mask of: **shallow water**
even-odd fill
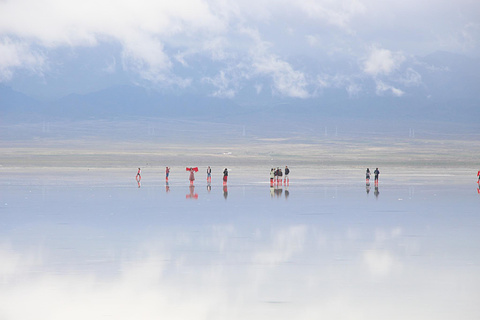
[[[450,184],[448,175],[436,175],[426,171],[417,171],[415,181],[404,178],[381,180],[377,190],[372,182],[369,190],[361,179],[349,183],[344,177],[352,176],[350,170],[331,176],[292,178],[289,186],[271,188],[268,181],[237,177],[233,170],[226,188],[215,177],[209,189],[203,175],[198,175],[193,188],[189,187],[187,174],[172,178],[167,187],[159,175],[154,179],[145,174],[139,187],[134,178],[115,171],[87,175],[65,169],[63,178],[53,180],[48,172],[9,173],[0,186],[0,319],[306,319],[478,319],[480,312],[480,224],[479,210],[480,198],[475,180],[463,177]]]

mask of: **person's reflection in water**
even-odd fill
[[[190,193],[186,195],[186,199],[198,199],[198,195],[199,194],[195,193],[195,187],[194,185],[190,185],[189,188]]]
[[[270,195],[272,199],[274,196],[274,190],[273,183],[270,187]]]
[[[226,183],[223,187],[223,195],[226,200],[228,196],[228,189]]]
[[[137,180],[138,188],[142,187],[141,186],[141,184],[140,180]]]
[[[370,189],[370,184],[368,184],[370,183],[366,184],[366,190],[367,196],[370,192],[371,188]]]
[[[211,189],[211,184],[209,181],[207,184],[207,192],[210,193]]]
[[[285,189],[285,199],[288,199],[289,195],[289,191],[287,186]]]
[[[378,199],[379,193],[379,188],[377,184],[375,187],[374,194],[377,199]]]
[[[167,193],[170,192],[169,182],[167,180],[166,182],[166,186],[165,184],[166,191]]]
[[[281,197],[281,196],[283,192],[283,188],[281,186],[277,185],[276,184],[274,191],[275,195],[277,198]]]

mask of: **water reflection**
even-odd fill
[[[225,201],[228,197],[228,188],[225,182],[224,181],[223,190],[223,194]]]
[[[281,198],[283,193],[286,200],[289,197],[290,193],[289,188],[288,190],[288,185],[285,186],[285,192],[282,191],[284,191],[282,185],[281,185],[274,184],[270,185],[270,197],[273,198]]]
[[[169,193],[170,192],[170,188],[169,183],[170,182],[166,181],[165,186],[166,193]]]
[[[338,319],[358,319],[357,315],[369,320],[400,319],[450,319],[453,313],[460,319],[474,319],[477,315],[479,273],[476,265],[466,268],[458,263],[445,263],[446,258],[436,242],[421,236],[432,232],[403,224],[397,225],[345,227],[340,223],[324,227],[307,221],[293,225],[256,221],[257,226],[227,223],[168,225],[154,229],[142,235],[133,228],[125,227],[133,236],[134,242],[124,246],[118,246],[106,237],[90,244],[95,247],[89,253],[78,251],[74,268],[63,260],[67,256],[60,250],[43,244],[19,249],[4,242],[0,243],[0,256],[2,260],[0,291],[0,315],[6,319],[147,319],[310,319],[315,318]],[[81,229],[84,234],[70,235],[68,245],[80,248],[84,246],[86,230]],[[420,231],[420,237],[412,238],[412,230]],[[448,245],[445,241],[439,245]]]
[[[374,193],[375,196],[377,200],[379,196],[380,191],[379,193],[379,187],[377,183],[375,186]]]
[[[192,183],[189,187],[189,194],[186,195],[186,199],[198,199],[198,195],[199,194],[195,193],[195,187]]]
[[[161,192],[147,192],[151,186],[143,186],[141,202],[132,188],[63,188],[41,187],[37,189],[6,187],[1,189],[0,260],[0,319],[16,320],[31,319],[210,319],[370,319],[477,319],[480,276],[478,197],[469,183],[461,189],[448,186],[436,193],[435,201],[424,197],[432,194],[432,189],[416,185],[415,193],[419,196],[399,204],[397,199],[414,193],[407,184],[398,189],[388,188],[388,195],[397,192],[399,197],[382,197],[382,202],[368,201],[359,187],[325,188],[335,196],[318,200],[324,186],[294,187],[295,196],[286,201],[270,201],[264,184],[244,189],[244,196],[233,186],[235,196],[223,202],[219,189],[207,198],[204,186],[197,190],[205,192],[195,206],[183,199],[184,192],[180,189],[178,198]],[[270,189],[273,198],[288,197],[289,188],[283,187],[283,193]],[[455,204],[456,214],[452,221],[452,201],[461,197]],[[190,185],[188,197],[195,198],[195,187]],[[409,214],[390,213],[390,209],[400,209]],[[224,198],[228,196],[227,186],[223,186]]]

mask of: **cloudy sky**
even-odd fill
[[[120,83],[140,83],[151,87],[172,89],[205,88],[209,95],[233,98],[248,82],[258,93],[265,89],[266,80],[273,95],[300,98],[310,98],[323,88],[341,87],[354,94],[361,89],[358,84],[360,80],[371,79],[375,80],[377,92],[385,92],[400,97],[404,92],[392,81],[414,83],[419,81],[420,76],[414,68],[405,68],[406,61],[438,51],[446,51],[476,57],[480,56],[480,2],[473,0],[418,0],[392,1],[368,0],[301,0],[297,1],[269,0],[178,0],[174,1],[134,0],[0,0],[0,83],[18,89],[44,91],[53,96],[96,89]]]

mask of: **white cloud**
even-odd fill
[[[368,58],[364,62],[363,67],[363,71],[367,74],[375,77],[381,75],[389,75],[394,71],[398,69],[405,59],[404,55],[400,53],[395,53],[389,50],[380,48],[373,46],[370,51]]]
[[[351,31],[349,24],[351,19],[358,14],[363,14],[365,11],[365,6],[360,1],[356,0],[330,1],[324,1],[307,0],[303,1],[293,2],[300,7],[304,12],[308,16],[314,19],[319,19],[337,27]]]
[[[409,86],[418,86],[422,84],[422,76],[418,72],[411,68],[407,68],[407,69],[398,81],[404,85]]]
[[[121,59],[115,63],[155,84],[179,85],[183,87],[193,82],[188,72],[192,71],[189,58],[201,56],[218,63],[208,75],[224,73],[226,78],[233,77],[237,86],[250,77],[267,77],[271,79],[273,93],[287,97],[306,98],[314,96],[311,88],[318,87],[315,72],[304,66],[300,70],[292,60],[299,55],[318,60],[322,56],[343,56],[357,62],[365,56],[365,48],[372,43],[380,43],[391,50],[377,46],[369,47],[367,55],[359,67],[361,72],[374,78],[392,76],[400,69],[407,56],[418,53],[429,53],[439,49],[472,53],[480,53],[478,37],[480,26],[476,14],[479,4],[467,0],[454,3],[442,1],[433,7],[429,2],[417,4],[410,0],[388,4],[378,0],[301,0],[297,1],[275,0],[178,0],[174,1],[132,0],[13,0],[0,2],[0,44],[2,51],[0,58],[0,81],[10,81],[17,70],[27,70],[35,74],[43,74],[50,57],[57,58],[55,50],[66,47],[88,47],[94,50],[105,42],[120,45]],[[418,73],[408,72],[399,82],[408,85],[418,85],[422,78]],[[351,96],[357,94],[362,87],[352,81],[343,83]],[[377,92],[388,91],[395,95],[402,95],[401,89],[379,85]],[[224,94],[231,95],[237,91],[231,82]],[[223,69],[227,60],[230,68],[236,68],[235,76]],[[354,70],[349,77],[355,78],[360,70]],[[462,14],[454,15],[452,9],[456,8]],[[177,67],[183,68],[181,77]],[[330,74],[345,72],[334,70]],[[199,82],[206,75],[199,75]],[[404,19],[413,15],[413,19]]]
[[[262,40],[257,30],[245,29],[244,32],[252,37],[256,45],[250,50],[251,64],[254,74],[270,76],[273,81],[273,86],[274,92],[283,96],[298,98],[308,98],[310,95],[307,89],[308,84],[305,74],[294,69],[290,64],[274,54],[270,53],[271,44]]]
[[[215,77],[206,77],[202,79],[203,82],[208,83],[213,85],[216,89],[212,94],[212,96],[226,98],[233,98],[236,94],[239,84],[233,79],[228,77],[225,71],[221,70]]]
[[[322,89],[325,88],[344,88],[347,92],[350,97],[354,97],[361,93],[363,89],[361,84],[358,83],[359,76],[353,75],[349,75],[351,76],[346,75],[338,74],[334,76],[331,76],[327,74],[321,74],[317,76],[317,81],[316,83],[318,87]]]
[[[393,95],[397,97],[400,97],[404,95],[404,92],[400,89],[394,87],[383,82],[384,81],[377,80],[376,83],[376,94],[378,95],[382,95],[387,92],[389,92]]]
[[[0,82],[9,81],[13,76],[15,70],[20,68],[28,70],[30,72],[38,74],[42,74],[47,67],[46,58],[41,54],[30,49],[27,43],[19,42],[15,42],[8,38],[0,39]]]
[[[198,35],[223,32],[224,24],[220,17],[213,14],[208,2],[201,0],[179,0],[172,2],[141,0],[134,2],[125,0],[121,1],[108,0],[99,2],[94,0],[74,1],[46,0],[40,1],[30,0],[0,1],[0,34],[10,34],[51,50],[65,46],[95,46],[101,41],[115,41],[123,45],[123,65],[141,75],[146,80],[157,82],[184,83],[178,76],[174,77],[170,73],[172,66],[169,55],[165,53],[165,42],[187,39],[195,39]],[[15,67],[31,68],[34,58],[38,65],[40,58],[31,51],[27,45],[16,50],[19,62],[10,61]],[[13,71],[4,67],[4,78]]]

